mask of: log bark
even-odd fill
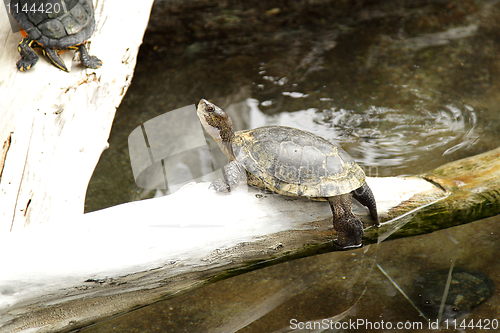
[[[423,198],[418,196],[393,208],[388,217],[392,219],[377,230],[368,230],[364,238],[369,242],[380,242],[390,237],[392,239],[428,233],[439,230],[463,224],[500,214],[500,148],[464,159],[448,163],[432,171],[422,175],[421,178],[426,180],[435,185],[445,193],[444,197],[428,195]]]

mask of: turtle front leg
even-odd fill
[[[69,71],[65,65],[65,64],[61,58],[59,53],[57,50],[49,48],[42,48],[44,56],[55,66],[60,69],[66,72],[70,72]]]
[[[39,57],[33,49],[32,45],[35,41],[28,36],[25,36],[18,46],[18,50],[21,56],[21,58],[16,64],[19,71],[27,71],[36,64],[39,59]]]
[[[240,163],[236,161],[232,161],[224,167],[223,173],[225,179],[218,179],[211,183],[208,189],[214,189],[220,193],[226,193],[230,191],[238,186],[240,181],[246,180],[246,171]]]
[[[373,194],[370,188],[366,182],[362,186],[357,189],[352,191],[353,198],[357,200],[360,203],[368,208],[371,216],[374,221],[374,225],[378,227],[380,224],[377,211],[376,202]]]
[[[103,64],[101,60],[95,56],[90,56],[84,44],[82,44],[78,46],[78,51],[79,49],[82,64],[87,67],[90,68],[96,69],[102,66],[102,64]]]
[[[353,215],[351,208],[351,193],[327,198],[333,214],[333,225],[339,237],[332,243],[340,249],[347,249],[362,246],[362,238],[364,233],[362,222]]]

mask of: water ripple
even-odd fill
[[[417,107],[410,112],[406,112],[399,109],[380,106],[372,106],[363,111],[343,108],[332,107],[322,110],[314,108],[293,112],[284,112],[273,115],[263,115],[257,108],[258,102],[254,100],[249,100],[249,104],[253,110],[253,120],[252,127],[271,125],[291,126],[315,133],[327,139],[344,147],[363,167],[382,167],[379,175],[384,175],[406,173],[418,173],[428,170],[428,166],[437,167],[441,161],[440,157],[468,149],[476,143],[481,136],[481,129],[477,122],[479,112],[469,105],[452,102],[432,108]]]

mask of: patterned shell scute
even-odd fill
[[[233,149],[237,159],[252,177],[252,185],[271,190],[280,194],[296,196],[321,197],[328,197],[348,193],[360,187],[365,182],[365,175],[363,171],[347,153],[340,147],[314,134],[296,129],[280,126],[268,126],[251,130],[236,132],[233,144]]]
[[[33,39],[43,46],[58,49],[62,49],[81,44],[91,37],[95,27],[94,8],[91,0],[52,0],[48,1],[32,0],[12,0],[11,8],[33,8],[45,8],[45,11],[20,11],[12,14],[19,24],[29,35]],[[19,6],[14,6],[17,2]]]

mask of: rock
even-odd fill
[[[493,281],[485,274],[481,272],[464,268],[454,267],[447,294],[442,316],[443,320],[447,319],[451,320],[456,319],[484,301],[492,294],[495,288]],[[415,287],[416,297],[420,302],[416,305],[427,315],[433,319],[438,318],[442,299],[446,289],[449,272],[448,268],[443,270],[425,272],[420,276],[415,279]]]

